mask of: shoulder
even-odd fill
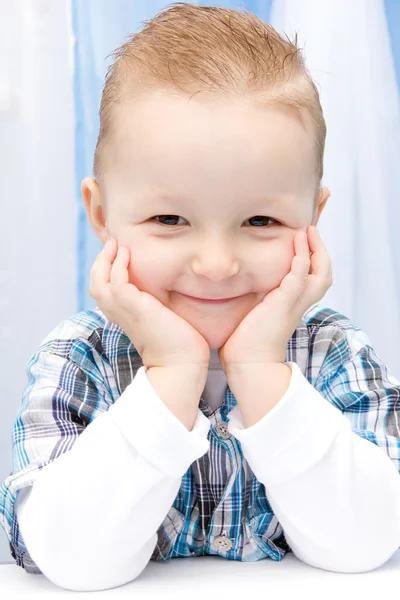
[[[63,320],[53,328],[50,332],[42,341],[40,346],[43,350],[46,346],[50,350],[56,341],[63,341],[67,342],[78,338],[84,340],[89,340],[94,332],[98,332],[103,330],[107,320],[101,311],[97,308],[81,311]]]
[[[350,319],[341,313],[332,308],[316,303],[311,306],[304,314],[303,319],[309,327],[318,326],[327,326],[332,325],[345,326],[350,323]]]
[[[303,316],[300,326],[303,330],[307,339],[308,351],[307,365],[316,374],[325,375],[334,371],[350,361],[359,353],[369,354],[374,352],[370,340],[364,331],[349,317],[332,308],[317,303],[311,306]]]
[[[124,332],[121,327],[107,319],[99,308],[94,308],[81,311],[63,320],[51,330],[49,334],[43,339],[35,356],[40,354],[56,356],[74,363],[85,372],[99,366],[103,362],[108,363],[120,355],[126,354],[128,348],[134,355],[136,351],[131,342]],[[36,360],[33,356],[31,360]]]
[[[315,334],[315,332],[321,330],[329,335],[329,333],[333,336],[346,338],[349,345],[356,352],[364,346],[371,346],[371,342],[365,332],[352,320],[348,317],[334,309],[317,303],[311,306],[306,312],[303,317],[303,321],[307,328],[310,335]]]

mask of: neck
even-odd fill
[[[210,358],[209,369],[220,369],[221,367],[218,354],[218,348],[214,348],[216,349],[210,349]]]

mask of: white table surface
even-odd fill
[[[385,564],[378,568],[364,573],[352,574],[337,573],[323,570],[309,566],[297,559],[292,552],[287,553],[281,562],[266,559],[251,563],[230,560],[214,556],[175,558],[165,562],[150,561],[140,575],[132,581],[119,587],[95,592],[73,592],[56,586],[43,575],[35,575],[26,573],[23,568],[12,564],[0,564],[0,598],[11,600],[18,598],[51,598],[69,594],[71,598],[87,600],[93,594],[107,598],[112,598],[125,595],[135,600],[154,598],[177,600],[183,599],[222,600],[229,600],[237,598],[263,600],[272,599],[283,600],[295,598],[349,600],[355,598],[379,600],[398,596],[400,581],[400,548]]]

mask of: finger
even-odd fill
[[[308,241],[306,232],[300,232],[295,236],[294,241],[295,255],[292,261],[291,273],[296,276],[299,280],[303,281],[307,279],[310,271],[310,255]]]
[[[90,274],[90,290],[96,290],[110,282],[110,275],[113,261],[114,261],[118,245],[115,239],[111,238],[105,245],[94,261]]]
[[[122,246],[118,248],[118,252],[112,267],[110,277],[110,284],[112,287],[121,285],[129,282],[129,278],[128,267],[130,259],[130,256],[128,248]]]
[[[310,261],[311,263],[311,273],[320,277],[328,279],[332,277],[332,264],[328,253],[325,246],[320,238],[318,230],[315,226],[310,226],[308,229],[309,246],[312,253]]]
[[[292,260],[291,269],[281,282],[280,287],[281,291],[285,293],[292,303],[303,294],[306,281],[309,276],[310,263],[309,254],[309,248],[307,240],[307,236],[305,232],[299,232],[294,238],[294,243],[295,255]]]

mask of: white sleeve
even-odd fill
[[[353,432],[350,422],[344,414],[324,398],[307,380],[296,363],[288,362],[292,370],[290,385],[283,397],[266,415],[251,427],[245,429],[238,405],[229,413],[228,430],[240,441],[244,455],[257,478],[264,486],[269,502],[283,529],[286,540],[297,558],[313,567],[341,573],[361,573],[379,567],[395,553],[400,545],[400,476],[388,455],[379,447]]]
[[[190,432],[159,398],[146,375],[147,367],[141,367],[132,382],[110,409],[91,422],[81,434],[70,451],[60,456],[41,470],[32,487],[21,489],[16,502],[16,512],[21,534],[32,559],[47,578],[60,587],[75,591],[96,591],[120,586],[132,580],[140,574],[147,564],[157,543],[157,531],[175,500],[184,474],[193,462],[205,454],[209,448],[208,434],[210,422],[199,409],[195,424]]]

